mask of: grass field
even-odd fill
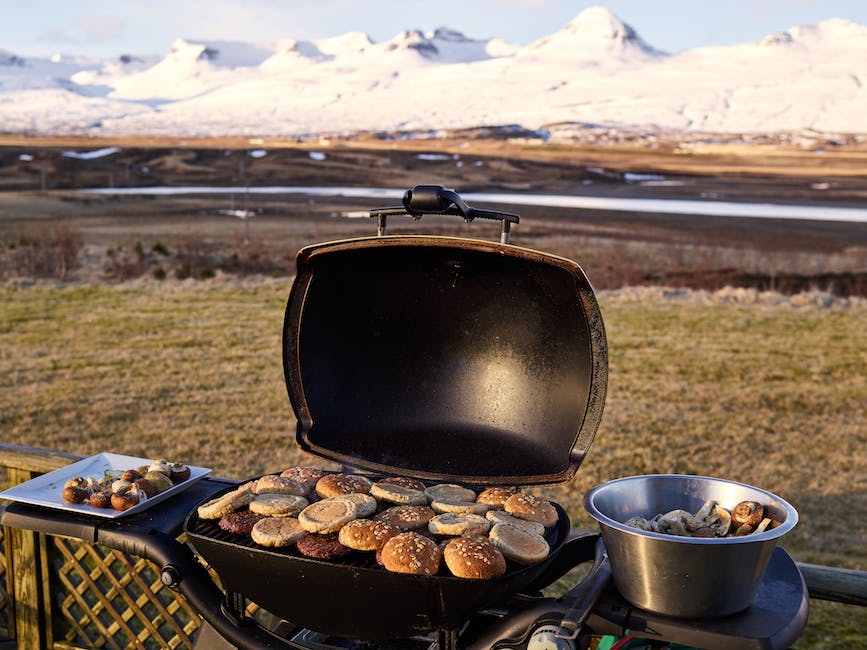
[[[578,529],[594,528],[580,504],[585,490],[617,476],[657,472],[681,472],[723,477],[760,486],[783,496],[799,510],[801,522],[782,544],[797,560],[866,570],[867,460],[864,408],[867,396],[867,310],[629,300],[606,294],[600,297],[610,350],[610,381],[605,413],[594,446],[572,482],[540,490],[566,507]],[[137,282],[115,285],[43,285],[0,289],[0,429],[3,441],[85,454],[109,451],[147,457],[163,456],[213,468],[217,474],[240,478],[307,461],[294,443],[294,420],[282,378],[280,337],[288,280],[235,281],[219,280],[207,282]],[[846,648],[867,647],[867,621],[863,609],[815,602],[810,624],[798,647]]]

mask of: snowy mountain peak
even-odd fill
[[[368,34],[360,31],[354,31],[338,36],[325,38],[317,40],[315,43],[319,50],[324,53],[336,57],[346,55],[354,55],[363,52],[369,48],[374,44]]]
[[[433,31],[427,34],[428,38],[434,40],[457,42],[466,42],[472,40],[465,36],[462,32],[445,26],[440,26]]]
[[[164,59],[179,63],[206,62],[217,67],[224,68],[251,67],[259,65],[271,55],[271,51],[249,43],[228,41],[202,42],[178,38],[173,42],[170,54]]]
[[[595,6],[584,10],[568,23],[558,32],[533,44],[529,48],[542,51],[550,50],[560,56],[566,51],[570,51],[579,56],[583,53],[592,56],[615,55],[621,57],[655,55],[662,54],[645,42],[632,27],[623,22],[608,9],[601,6]]]
[[[406,30],[386,43],[386,49],[390,51],[397,50],[411,50],[416,52],[426,58],[434,58],[438,53],[438,49],[431,39],[417,29]]]
[[[623,22],[607,8],[602,6],[594,6],[584,10],[565,26],[564,31],[579,35],[588,40],[597,39],[607,41],[617,41],[634,40],[637,36],[634,30]]]
[[[787,31],[795,40],[808,41],[823,41],[839,45],[843,42],[852,44],[859,43],[863,45],[867,40],[867,27],[845,19],[833,18],[814,25],[803,25],[794,27]]]

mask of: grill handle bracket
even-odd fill
[[[511,223],[519,223],[520,216],[516,214],[471,207],[453,190],[440,185],[417,185],[403,193],[402,205],[370,209],[370,217],[378,220],[377,236],[385,236],[388,216],[397,215],[401,216],[408,215],[418,221],[424,214],[443,214],[460,216],[468,223],[477,218],[501,221],[500,243],[509,244]]]

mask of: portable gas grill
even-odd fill
[[[379,236],[314,245],[299,251],[297,272],[286,310],[283,335],[283,363],[287,389],[297,420],[296,442],[307,452],[372,476],[395,475],[474,486],[551,484],[570,480],[590,447],[601,418],[607,383],[607,349],[603,321],[591,286],[580,266],[570,260],[507,244],[516,215],[468,207],[455,192],[438,186],[417,186],[405,193],[402,206],[370,211],[379,223]],[[1,519],[4,525],[78,538],[148,558],[160,567],[163,583],[182,592],[205,620],[201,643],[221,637],[238,648],[435,647],[478,648],[574,647],[573,639],[592,633],[621,634],[627,629],[640,636],[702,647],[786,648],[806,625],[807,593],[797,567],[785,552],[777,548],[751,608],[721,620],[682,620],[640,611],[623,600],[611,583],[604,546],[597,534],[572,537],[569,516],[557,505],[558,523],[547,531],[550,556],[530,567],[510,563],[504,576],[479,582],[446,575],[420,576],[392,573],[357,555],[345,561],[313,560],[290,549],[263,548],[197,517],[196,506],[237,486],[235,482],[206,478],[171,499],[126,519],[106,520],[19,503],[8,506]],[[500,221],[501,242],[430,236],[385,236],[388,216],[443,214]],[[587,577],[560,598],[543,598],[539,592],[582,563],[593,563]],[[256,624],[243,614],[248,599],[273,615],[271,625]],[[219,588],[200,560],[219,576]],[[176,541],[183,530],[191,544]]]

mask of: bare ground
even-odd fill
[[[180,143],[161,141],[33,141],[17,138],[0,147],[0,238],[6,245],[5,277],[21,272],[7,250],[62,223],[81,240],[80,268],[71,273],[71,279],[112,280],[150,273],[183,274],[183,250],[195,249],[199,271],[292,273],[294,252],[304,244],[376,233],[368,219],[348,217],[378,205],[371,200],[246,194],[241,190],[234,196],[115,197],[79,194],[76,188],[100,186],[205,185],[240,187],[267,185],[347,185],[404,188],[420,183],[443,184],[461,191],[483,190],[540,191],[619,197],[676,198],[805,203],[834,206],[861,206],[867,198],[867,152],[851,147],[819,151],[777,147],[719,148],[702,153],[644,147],[598,148],[516,144],[501,140],[363,141],[336,143],[265,143],[254,146],[233,140]],[[711,217],[512,206],[501,207],[522,215],[511,242],[577,259],[599,289],[653,283],[713,290],[728,285],[795,292],[822,288],[843,295],[867,295],[867,224],[854,223]],[[468,226],[456,219],[426,218],[420,223],[391,221],[390,232],[419,231],[496,239],[496,226],[476,222]],[[89,161],[62,156],[68,150],[84,151],[114,144],[123,147],[118,153]],[[253,211],[247,246],[241,220],[219,213],[241,208]],[[632,182],[626,172],[665,175],[664,185]],[[422,153],[440,154],[442,160],[419,159]],[[268,149],[264,158],[249,155],[256,148]],[[311,150],[326,154],[324,161],[310,158]],[[151,254],[155,246],[167,256]]]

